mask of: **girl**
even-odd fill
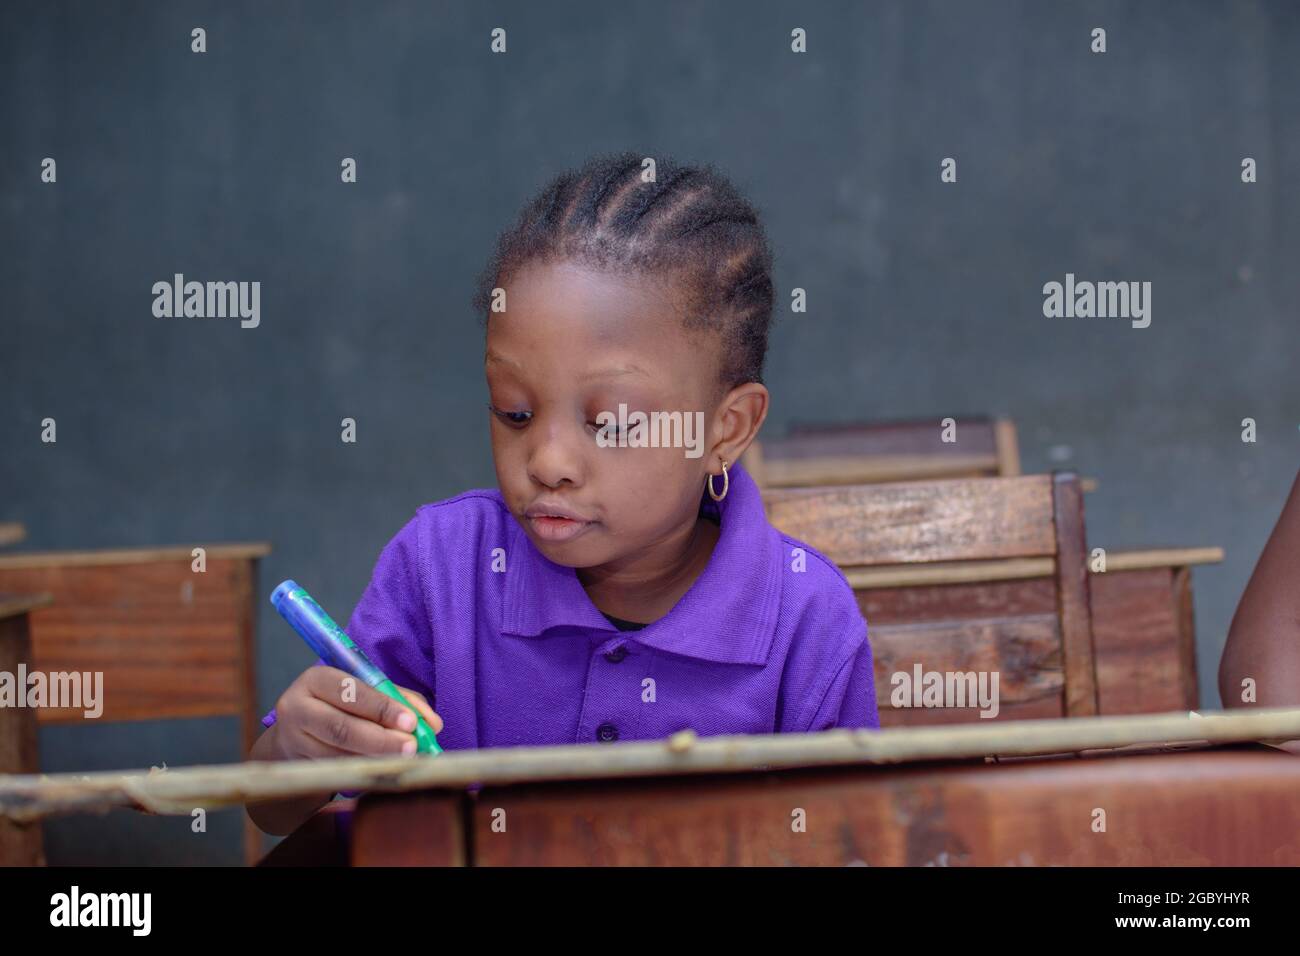
[[[761,382],[774,296],[770,250],[754,209],[717,171],[662,161],[651,178],[640,155],[601,158],[553,180],[501,237],[475,302],[484,319],[491,441],[498,486],[422,506],[384,549],[346,630],[372,661],[398,684],[432,724],[444,749],[662,738],[689,727],[701,735],[879,727],[867,628],[846,579],[825,557],[768,525],[756,484],[737,463],[767,416],[770,394]],[[278,698],[252,759],[296,759],[414,751],[411,714],[363,685],[345,702],[341,672],[323,665],[309,668]],[[332,797],[249,805],[254,820],[269,833],[287,833]]]

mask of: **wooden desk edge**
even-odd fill
[[[202,544],[148,548],[110,549],[83,551],[63,551],[37,552],[0,556],[0,569],[11,569],[40,567],[105,565],[146,563],[171,560],[191,561],[193,548],[204,547],[208,560],[263,558],[271,552],[270,542],[239,542],[241,543]]]
[[[27,613],[32,610],[50,605],[53,599],[51,594],[44,592],[34,594],[0,594],[0,619],[12,617]]]

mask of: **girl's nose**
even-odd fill
[[[584,465],[580,445],[581,436],[557,424],[552,423],[542,428],[534,428],[532,432],[536,442],[530,450],[529,471],[532,478],[547,487],[556,487],[566,482],[573,485],[581,485],[584,475]]]

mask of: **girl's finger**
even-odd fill
[[[416,728],[413,722],[406,728],[403,723],[414,719],[410,709],[387,695],[364,684],[342,671],[324,666],[313,668],[314,672],[306,685],[315,698],[331,707],[382,726],[410,733]]]
[[[412,703],[430,725],[436,734],[443,729],[443,721],[430,705],[425,697],[417,691],[398,686],[398,689],[408,701]]]
[[[407,743],[415,744],[411,734],[388,728],[369,719],[358,717],[317,700],[305,715],[301,725],[303,732],[323,744],[347,752],[351,755],[401,755]]]

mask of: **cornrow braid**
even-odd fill
[[[687,166],[668,158],[657,160],[655,182],[642,181],[643,157],[630,152],[596,158],[551,180],[521,211],[515,224],[499,236],[494,254],[479,279],[473,306],[486,323],[494,290],[528,263],[571,260],[602,269],[644,272],[674,271],[688,279],[688,313],[683,319],[684,328],[717,330],[723,343],[720,384],[724,390],[746,382],[761,382],[773,309],[772,254],[756,211],[723,175],[710,166]]]

